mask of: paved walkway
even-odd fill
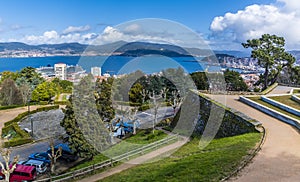
[[[1,133],[1,132],[5,122],[9,121],[13,119],[18,116],[18,114],[28,111],[28,107],[27,106],[25,107],[16,108],[12,109],[4,110],[0,110],[0,135]],[[30,106],[30,109],[31,111],[36,109],[42,106]]]
[[[238,175],[238,176],[229,180],[232,181],[249,182],[266,181],[274,181],[287,182],[300,181],[300,137],[299,132],[295,128],[263,113],[253,108],[238,101],[239,96],[229,95],[225,96],[219,95],[209,95],[209,97],[241,112],[261,122],[266,129],[266,140],[262,148],[262,149],[249,165],[244,168]],[[273,93],[281,93],[287,90],[283,88],[278,88],[273,91]],[[222,102],[223,101],[226,96],[226,103]]]

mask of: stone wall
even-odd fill
[[[261,123],[257,121],[252,119],[245,115],[235,110],[226,107],[220,104],[201,94],[197,96],[199,100],[199,105],[200,109],[198,115],[198,117],[193,129],[193,136],[201,136],[204,131],[211,130],[212,134],[215,134],[215,138],[219,138],[233,136],[251,132],[257,132],[257,126],[261,125]],[[181,110],[180,110],[175,117],[173,122],[173,126],[175,126],[180,116]],[[219,122],[218,119],[222,119]],[[216,131],[216,133],[213,132]]]

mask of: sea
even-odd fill
[[[108,73],[113,75],[117,75],[130,73],[138,70],[142,71],[147,74],[156,73],[169,68],[176,68],[180,67],[184,69],[188,73],[206,70],[216,72],[221,71],[221,66],[207,62],[202,61],[202,57],[168,57],[160,56],[155,55],[155,56],[130,57],[124,56],[60,56],[46,57],[12,58],[0,58],[0,72],[7,71],[19,71],[23,68],[28,66],[36,68],[49,66],[53,66],[57,63],[64,63],[68,65],[78,65],[82,67],[88,74],[92,67],[101,67],[102,73]]]

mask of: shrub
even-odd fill
[[[69,101],[54,101],[54,104],[57,105],[67,105]]]
[[[21,129],[17,123],[12,123],[11,125],[7,126],[2,129],[2,136],[4,136],[8,134],[9,132],[14,131],[16,133],[16,137],[11,139],[8,141],[4,142],[4,147],[11,147],[24,144],[27,143],[29,143],[33,141],[31,137],[28,133]]]
[[[47,105],[49,103],[46,101],[39,101],[39,105]]]

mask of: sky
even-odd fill
[[[246,41],[247,39],[258,38],[264,33],[275,34],[279,36],[283,36],[286,40],[286,48],[290,50],[300,49],[300,36],[298,36],[300,25],[300,3],[296,0],[171,0],[79,0],[50,0],[46,1],[40,0],[0,0],[0,42],[22,42],[35,45],[35,44],[75,42],[89,44],[100,35],[107,35],[100,44],[110,43],[116,40],[117,37],[122,40],[125,34],[116,28],[120,24],[138,19],[149,18],[163,19],[177,22],[187,27],[203,38],[212,49],[223,50],[243,50],[241,43]],[[173,39],[166,34],[161,34],[162,39],[168,38],[168,40]],[[139,37],[146,36],[144,31],[139,31]],[[132,34],[126,34],[126,40],[130,39]],[[134,30],[132,25],[132,27],[126,31]],[[155,38],[159,39],[159,33]]]

